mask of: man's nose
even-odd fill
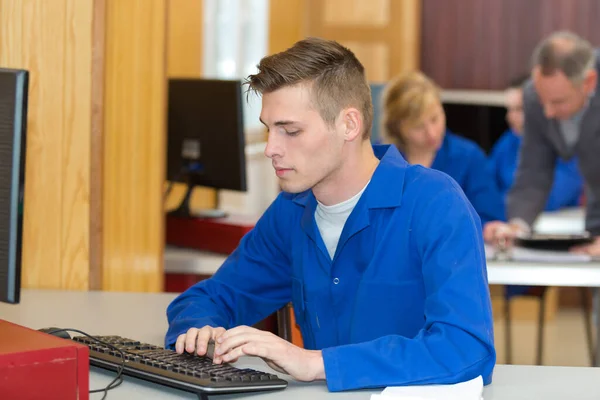
[[[268,134],[267,143],[264,152],[265,156],[269,158],[273,158],[275,156],[280,155],[281,151],[280,146],[275,137],[276,136],[274,133],[270,132]]]
[[[555,108],[549,105],[545,105],[547,106],[544,106],[544,113],[547,118],[551,119],[555,117],[556,115],[556,113]]]

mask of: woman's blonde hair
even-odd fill
[[[400,147],[404,145],[400,129],[401,123],[407,126],[419,123],[428,109],[435,103],[440,101],[440,89],[432,80],[422,73],[417,71],[414,71],[398,77],[391,81],[386,87],[382,95],[382,104],[383,108],[381,125],[383,128],[382,137],[385,143],[390,143]]]

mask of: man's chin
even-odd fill
[[[280,180],[279,184],[282,191],[293,194],[296,194],[301,193],[309,189],[311,187],[305,186],[307,185],[295,184],[294,183],[287,181],[282,181]]]

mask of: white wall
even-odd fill
[[[204,62],[203,69],[205,77],[227,79],[244,79],[250,74],[256,73],[256,66],[267,53],[268,41],[268,20],[269,0],[204,0]],[[219,208],[231,213],[252,214],[258,215],[262,214],[278,194],[279,190],[276,177],[270,161],[263,154],[266,143],[254,143],[246,146],[247,170],[247,193],[224,190],[219,191]],[[248,142],[252,143],[258,131],[262,138],[263,128],[259,121],[261,102],[260,97],[251,95],[246,99],[244,95],[244,125]]]
[[[247,192],[239,192],[224,190],[219,190],[219,208],[230,213],[247,214],[260,216],[277,196],[279,192],[279,187],[275,173],[270,160],[264,154],[264,149],[267,143],[261,143],[250,144],[246,146],[247,170]]]

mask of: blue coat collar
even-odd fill
[[[370,225],[369,209],[399,207],[401,203],[404,186],[405,174],[408,164],[393,145],[373,145],[374,154],[380,161],[368,185],[348,219],[342,231],[334,257],[334,261],[338,254],[350,238]],[[329,255],[318,230],[314,216],[317,205],[316,198],[310,189],[295,196],[292,202],[305,207],[301,220],[301,227],[322,252],[329,261]]]
[[[396,147],[392,145],[373,145],[373,149],[376,157],[381,160],[373,175],[369,184],[362,197],[366,199],[368,209],[377,208],[382,208],[397,207],[401,205],[406,168],[409,166]],[[317,203],[311,189],[293,196],[293,202],[299,205],[310,208],[315,209]]]

